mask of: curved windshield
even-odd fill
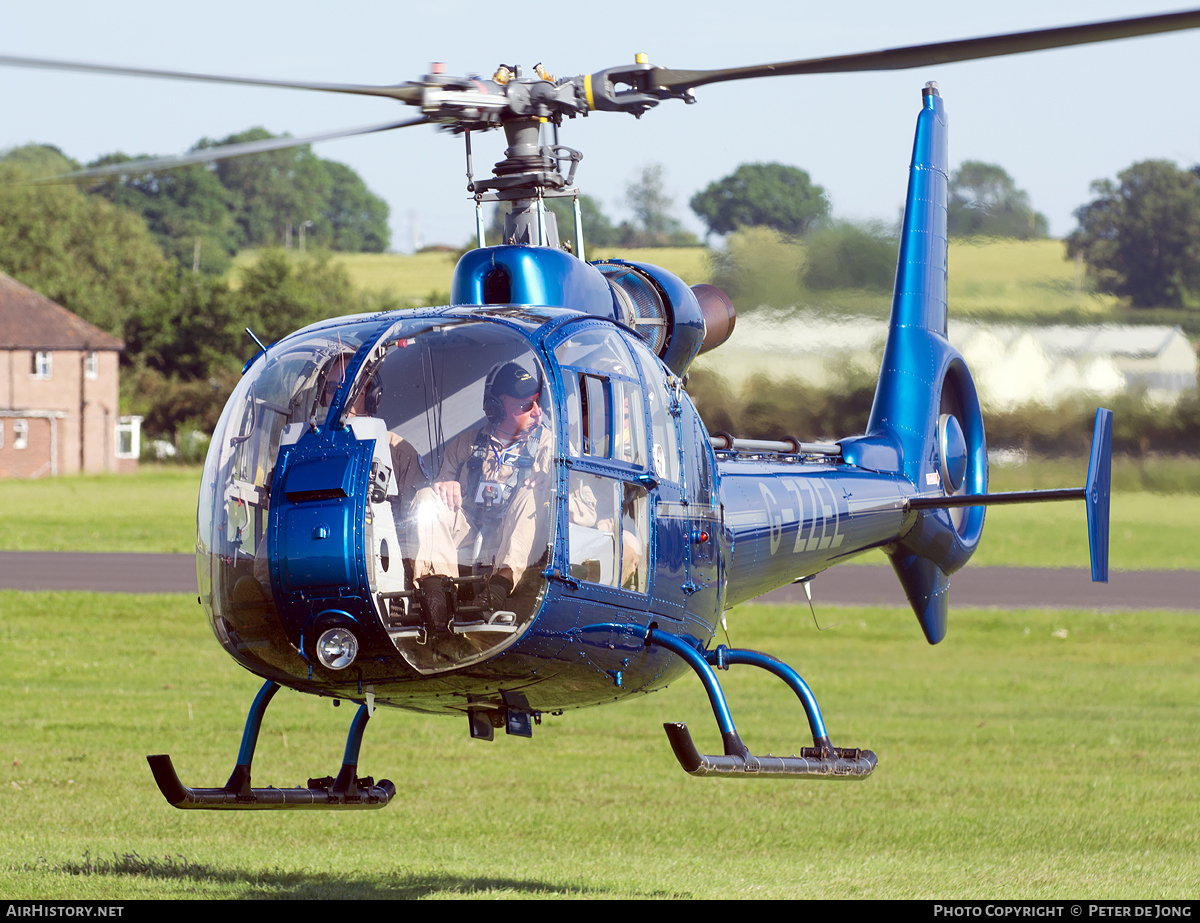
[[[215,429],[206,461],[198,504],[197,553],[201,598],[216,634],[228,648],[246,635],[257,636],[268,630],[244,614],[267,604],[271,597],[266,538],[270,488],[281,441],[293,440],[310,426],[323,424],[331,395],[344,383],[353,353],[382,326],[375,320],[354,322],[301,333],[275,344],[251,366],[232,394]]]
[[[308,670],[296,648],[308,608],[327,606],[320,598],[353,595],[365,600],[380,636],[417,671],[429,674],[467,665],[508,646],[532,621],[543,593],[553,534],[556,447],[551,408],[543,399],[544,372],[525,337],[493,321],[439,317],[406,319],[387,327],[377,318],[296,335],[274,346],[250,368],[230,399],[212,440],[199,502],[198,545],[201,594],[217,637],[247,665]],[[341,421],[365,454],[360,481],[348,481],[344,499],[296,486],[303,475],[275,474],[283,446],[292,471],[318,470],[322,451],[317,438],[336,395],[347,392]],[[339,557],[330,560],[323,544],[327,523],[333,523]],[[347,382],[360,350],[367,356],[353,382]],[[359,524],[338,525],[348,504]]]

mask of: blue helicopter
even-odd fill
[[[1106,582],[1112,412],[1099,409],[1084,488],[990,494],[983,418],[969,368],[947,339],[947,136],[945,104],[933,82],[922,89],[884,357],[867,431],[829,444],[710,435],[684,387],[692,360],[726,341],[736,325],[734,307],[718,288],[686,283],[658,266],[619,260],[586,261],[574,173],[583,155],[557,142],[561,122],[599,110],[642,114],[665,99],[693,100],[694,87],[762,76],[914,67],[1200,26],[1199,11],[846,56],[719,71],[671,71],[646,60],[564,80],[503,65],[490,80],[434,73],[394,87],[288,83],[9,57],[2,64],[280,86],[384,96],[421,108],[422,117],[353,132],[435,123],[464,137],[478,243],[455,267],[449,306],[330,319],[267,345],[251,358],[213,434],[198,502],[198,599],[219,642],[239,664],[265,680],[249,712],[234,771],[222,788],[184,787],[166,754],[147,757],[167,802],[185,809],[380,808],[395,796],[393,783],[357,774],[366,723],[381,705],[465,718],[471,737],[492,740],[497,729],[528,738],[541,717],[657,690],[692,670],[703,682],[723,740],[723,754],[700,754],[683,723],[664,725],[671,747],[685,771],[700,776],[866,779],[878,764],[870,750],[833,746],[814,695],[796,669],[765,653],[712,644],[726,609],[875,549],[885,551],[929,644],[946,637],[950,578],[978,547],[989,504],[1078,499],[1086,503],[1093,580]],[[250,770],[264,712],[281,686],[358,705],[339,772],[295,788],[253,787]],[[813,741],[790,757],[755,756],[736,731],[717,674],[735,664],[765,669],[797,694]],[[229,146],[134,165],[150,170],[312,142],[311,136]],[[471,133],[503,128],[509,147],[488,178],[473,177]],[[485,246],[482,207],[489,202],[509,202],[502,246]],[[574,238],[561,246],[551,197],[574,200]],[[77,181],[131,172],[123,164],[65,176]]]

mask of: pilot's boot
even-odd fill
[[[508,608],[507,601],[513,590],[513,583],[511,579],[501,575],[492,575],[486,584],[484,592],[486,594],[479,604],[494,612]]]
[[[423,577],[419,582],[421,593],[421,600],[424,611],[427,631],[432,639],[448,638],[451,634],[449,629],[450,609],[446,588],[453,590],[453,584],[445,577],[438,575]]]

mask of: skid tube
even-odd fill
[[[158,787],[170,804],[178,809],[226,810],[329,809],[364,809],[386,807],[396,792],[390,780],[375,781],[370,777],[358,777],[357,766],[362,736],[370,716],[367,705],[361,705],[353,720],[348,735],[343,764],[336,778],[309,779],[307,787],[285,788],[251,788],[251,767],[263,716],[279,685],[269,680],[259,690],[248,714],[236,766],[223,788],[190,788],[182,784],[168,754],[148,755],[147,759]]]
[[[664,727],[676,757],[685,771],[694,776],[848,779],[863,780],[871,774],[878,762],[876,755],[868,750],[832,747],[815,698],[802,677],[787,664],[767,654],[719,645],[713,650],[702,650],[685,640],[655,628],[633,625],[597,624],[584,627],[583,632],[615,631],[643,633],[644,644],[663,647],[679,656],[697,673],[707,692],[721,734],[725,753],[720,756],[699,754],[685,722],[665,723]],[[734,726],[724,694],[713,668],[726,669],[735,663],[759,667],[779,677],[796,693],[807,715],[814,746],[801,748],[799,757],[756,756],[749,751]]]

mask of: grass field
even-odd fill
[[[702,750],[720,747],[716,729],[697,682],[686,678],[665,691],[610,707],[547,717],[531,740],[469,741],[464,721],[379,712],[364,737],[362,771],[397,782],[397,800],[384,811],[227,814],[173,811],[157,793],[143,756],[170,751],[186,784],[221,785],[233,764],[244,714],[258,684],[220,651],[191,598],[0,592],[0,753],[7,778],[0,787],[0,895],[10,898],[250,897],[255,898],[783,897],[1194,898],[1200,883],[1200,796],[1194,783],[1200,737],[1200,619],[1171,613],[1008,612],[955,610],[946,642],[928,647],[908,612],[897,609],[844,610],[850,622],[818,636],[805,610],[759,606],[731,612],[733,641],[784,656],[804,673],[820,700],[835,744],[874,748],[881,766],[862,783],[694,780],[677,767],[661,728],[663,720],[687,720]],[[256,784],[289,785],[336,770],[352,710],[283,691],[267,715],[255,764]],[[807,742],[802,710],[781,683],[740,667],[722,675],[739,729],[752,750],[788,754]]]
[[[196,500],[200,469],[144,466],[137,476],[97,476],[4,482],[0,510],[0,550],[51,550],[191,553],[194,549]],[[1145,492],[1115,493],[1112,504],[1111,562],[1114,569],[1195,569],[1200,567],[1200,495],[1164,495]],[[984,538],[972,564],[1082,568],[1088,561],[1085,511],[1081,503],[1058,503],[1029,506],[996,507],[989,511]],[[992,489],[1005,490],[1077,485],[1084,478],[1077,465],[1067,462],[1034,462],[1019,469],[997,469]],[[858,563],[885,563],[880,553],[857,559]]]
[[[102,552],[106,551],[171,553],[195,551],[196,508],[201,468],[142,465],[136,475],[73,476],[32,480],[7,480],[0,484],[0,550],[25,551],[43,550]]]

